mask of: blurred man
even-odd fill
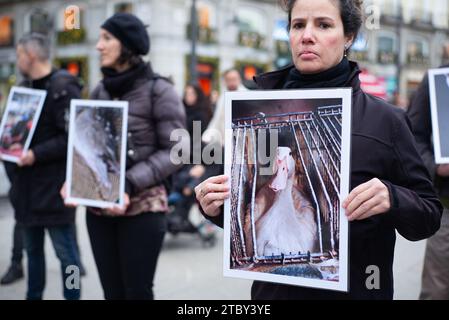
[[[426,75],[411,101],[408,111],[409,118],[410,118],[418,149],[427,167],[433,178],[435,187],[437,188],[441,202],[445,208],[442,217],[440,230],[432,237],[427,242],[423,273],[422,276],[422,285],[420,299],[425,300],[445,300],[449,299],[449,199],[449,165],[435,165],[432,137],[431,108],[430,103],[429,82],[428,75]],[[449,86],[443,90],[448,90],[449,95]]]
[[[224,127],[225,123],[225,104],[224,93],[222,93],[218,99],[217,105],[212,119],[209,124],[208,128],[204,133],[202,137],[203,142],[207,144],[210,143],[220,143],[222,147],[224,144],[224,137],[225,131]],[[249,90],[243,86],[241,77],[239,72],[235,69],[229,69],[223,73],[223,79],[226,87],[225,91],[245,91]]]
[[[13,167],[10,196],[11,202],[14,208],[17,222],[24,226],[24,241],[28,259],[28,288],[26,298],[32,300],[42,299],[45,286],[45,263],[44,244],[45,230],[49,234],[61,266],[64,290],[64,298],[69,299],[80,299],[80,290],[78,284],[67,286],[66,279],[72,274],[66,270],[73,270],[73,266],[79,267],[79,254],[76,246],[75,227],[75,209],[65,207],[59,192],[65,180],[67,142],[68,138],[65,117],[72,99],[81,98],[81,87],[77,79],[65,71],[53,69],[50,62],[49,41],[45,36],[35,33],[24,35],[19,41],[17,47],[17,67],[26,80],[20,85],[34,89],[47,90],[47,96],[40,117],[31,142],[30,148],[21,158],[17,166]]]

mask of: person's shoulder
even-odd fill
[[[58,69],[53,72],[53,73],[50,79],[52,88],[57,92],[61,93],[66,90],[68,86],[71,86],[77,88],[77,90],[81,91],[82,87],[82,85],[79,78],[78,78],[71,74],[66,70],[62,69]]]
[[[379,113],[383,115],[392,117],[393,118],[401,117],[405,115],[405,111],[402,109],[381,98],[367,93],[362,93],[365,97],[366,105],[369,110],[373,112]]]
[[[363,93],[365,105],[364,116],[363,118],[369,122],[371,127],[375,128],[375,127],[383,129],[385,134],[390,133],[394,133],[400,128],[407,126],[408,119],[405,110],[402,109],[388,102],[381,98],[371,95],[372,94]]]
[[[175,89],[175,87],[171,79],[163,76],[157,75],[156,75],[152,77],[148,83],[148,85],[150,88],[151,94],[155,94],[157,96],[164,96],[168,95],[173,96],[177,96]]]

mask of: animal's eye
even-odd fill
[[[292,152],[290,152],[289,154],[291,157],[292,153]]]

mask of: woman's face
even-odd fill
[[[197,95],[193,87],[189,86],[188,85],[185,89],[184,96],[184,100],[187,106],[193,106],[196,104],[197,100]]]
[[[344,29],[340,14],[339,1],[335,0],[297,0],[293,8],[291,16],[290,43],[292,50],[292,58],[296,68],[302,73],[307,74],[312,74],[321,72],[331,68],[341,62],[344,55],[345,45],[350,45],[353,39],[344,35]]]
[[[118,59],[120,55],[121,51],[121,42],[110,33],[104,29],[100,29],[100,36],[95,48],[99,51],[100,55],[101,66],[103,67],[114,68],[118,66]]]

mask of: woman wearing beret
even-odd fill
[[[360,72],[357,63],[348,60],[345,55],[356,37],[362,23],[361,0],[283,0],[288,15],[288,20],[291,50],[294,64],[282,70],[256,76],[256,82],[260,89],[288,89],[353,87],[352,114],[351,193],[342,203],[350,223],[349,250],[349,293],[343,293],[254,281],[251,294],[253,299],[393,299],[393,262],[396,231],[411,241],[422,240],[434,234],[440,226],[442,207],[432,187],[429,175],[415,146],[406,115],[400,110],[377,98],[365,93],[361,90],[358,76]],[[211,177],[196,187],[195,191],[204,215],[218,224],[223,224],[223,201],[229,197],[229,189],[226,176]],[[379,287],[373,289],[366,285],[372,265],[380,270]]]
[[[91,94],[91,99],[129,101],[128,137],[127,146],[125,207],[99,211],[89,208],[86,219],[91,244],[104,293],[105,299],[135,299],[142,300],[153,299],[153,279],[166,228],[167,196],[163,181],[179,168],[170,161],[170,150],[174,143],[170,141],[170,134],[174,129],[185,128],[185,112],[181,101],[170,82],[154,74],[149,63],[144,63],[141,57],[149,52],[149,36],[143,23],[133,15],[125,13],[118,13],[105,21],[101,27],[99,39],[96,48],[100,53],[103,78]]]

